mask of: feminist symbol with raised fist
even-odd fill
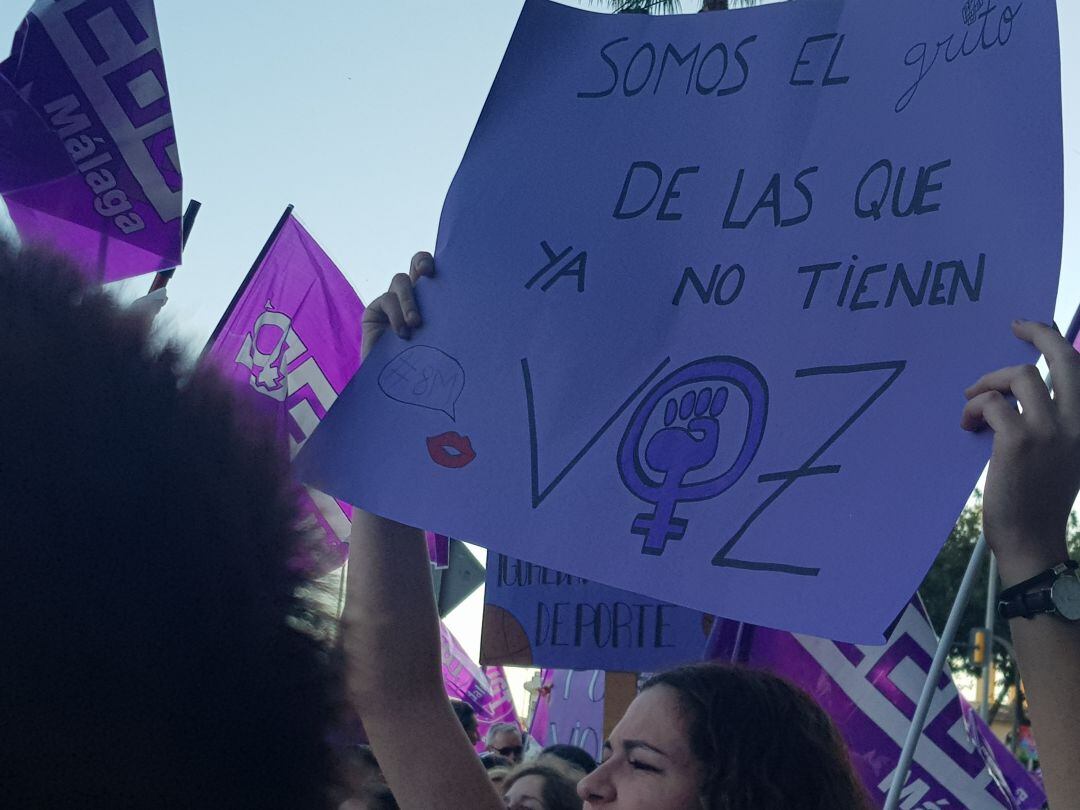
[[[736,483],[750,465],[763,439],[768,406],[768,392],[765,380],[755,367],[738,358],[719,356],[700,359],[678,369],[656,384],[646,395],[631,418],[618,450],[617,461],[623,484],[637,497],[656,506],[653,512],[637,514],[630,531],[644,537],[642,553],[662,555],[668,541],[682,539],[689,521],[674,514],[678,503],[707,500],[720,495]],[[717,476],[699,481],[687,480],[692,472],[708,467],[717,455],[720,437],[720,417],[728,405],[729,387],[733,387],[745,397],[748,407],[745,433],[738,454],[729,467]],[[657,428],[642,446],[651,416],[664,401],[663,427]],[[659,481],[642,465],[642,455],[649,470],[659,475]],[[680,398],[677,392],[682,388],[686,389]]]

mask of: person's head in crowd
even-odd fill
[[[144,315],[125,312],[102,290],[88,285],[64,262],[39,252],[0,247],[0,365],[8,379],[0,403],[0,568],[4,573],[0,596],[0,757],[6,807],[111,806],[318,807],[333,771],[323,737],[334,691],[323,645],[304,632],[305,606],[296,594],[304,579],[287,564],[297,547],[297,508],[286,459],[268,432],[258,429],[236,403],[229,385],[207,371],[186,369],[181,350],[153,342]]]
[[[475,746],[479,741],[478,724],[475,710],[468,704],[456,698],[451,698],[450,703],[470,742]]]
[[[509,723],[495,723],[488,729],[486,737],[486,747],[488,752],[495,753],[507,758],[511,763],[516,764],[521,762],[524,749],[521,731],[516,725]]]
[[[567,763],[585,774],[591,773],[597,766],[596,760],[585,750],[577,746],[566,744],[554,744],[544,748],[537,759],[538,764],[542,764],[552,759]]]
[[[500,789],[506,777],[514,769],[510,766],[495,766],[487,770],[487,774],[493,785]]]
[[[338,810],[399,810],[397,802],[389,788],[384,784],[376,784],[372,783],[357,791],[357,795],[344,801],[338,806]]]
[[[582,801],[575,789],[575,781],[560,770],[543,765],[524,765],[513,770],[504,779],[502,785],[503,794],[507,807],[511,810],[582,810]]]
[[[499,767],[507,768],[511,767],[513,763],[507,758],[497,754],[487,752],[480,755],[480,760],[484,767],[488,770]]]
[[[699,807],[708,810],[861,810],[869,806],[835,725],[809,695],[782,679],[766,672],[713,664],[697,664],[662,673],[650,679],[606,741],[603,762],[578,784],[578,792],[591,808],[617,807],[621,810],[682,810]]]

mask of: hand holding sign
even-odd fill
[[[411,260],[408,274],[398,273],[392,281],[388,292],[377,298],[366,308],[362,322],[363,334],[362,359],[366,357],[388,327],[404,339],[411,337],[411,330],[420,325],[420,317],[413,290],[413,284],[421,277],[434,275],[434,261],[430,253],[418,252]]]
[[[1004,585],[1016,584],[1067,559],[1065,528],[1080,485],[1080,354],[1055,330],[1039,322],[1015,321],[1011,329],[1017,337],[1034,345],[1047,360],[1056,392],[1053,400],[1038,370],[1032,365],[1011,366],[985,375],[965,391],[968,400],[961,422],[967,430],[993,429],[996,438],[987,478],[983,514],[987,539],[997,555]],[[1022,415],[1005,397],[1014,396],[1024,411]]]

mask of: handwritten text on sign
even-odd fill
[[[873,642],[904,606],[951,526],[988,454],[988,442],[958,429],[963,387],[991,368],[1032,359],[1007,328],[1013,317],[1046,319],[1052,307],[1060,258],[1062,180],[1056,20],[1052,4],[914,0],[902,4],[811,0],[699,16],[604,15],[528,0],[443,212],[436,252],[437,275],[418,289],[426,324],[410,342],[386,337],[315,436],[300,464],[312,482],[380,514],[470,539],[544,566],[722,616],[852,641]]]

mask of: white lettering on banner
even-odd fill
[[[923,802],[923,798],[929,793],[930,787],[922,780],[913,778],[909,772],[908,781],[900,792],[900,810],[935,810],[940,807],[947,807],[952,805],[947,799],[941,799],[936,802],[927,800]],[[877,788],[886,794],[890,789],[895,771],[894,768],[881,782]]]
[[[248,381],[253,390],[278,402],[284,403],[293,430],[289,431],[290,458],[294,457],[321,420],[310,400],[317,402],[324,414],[338,397],[313,355],[304,356],[308,351],[307,346],[296,332],[288,315],[272,309],[272,304],[268,300],[265,311],[254,321],[234,361],[248,370]],[[307,493],[330,529],[340,542],[348,542],[351,530],[351,522],[339,503],[333,497],[306,486]],[[310,515],[301,529],[315,531],[321,529],[314,515]],[[259,349],[269,345],[269,352]],[[295,396],[295,402],[287,401]]]
[[[843,656],[834,643],[806,636],[796,636],[797,640],[872,722],[882,729],[898,746],[902,747],[911,721],[878,689],[868,682],[867,675],[895,645],[880,647],[859,646],[866,657],[856,666]],[[965,798],[967,810],[1000,810],[1001,806],[987,791],[994,779],[985,767],[973,778],[960,767],[957,762],[924,733],[919,743],[917,761],[926,772],[953,796]],[[893,634],[892,639],[914,640],[931,659],[937,645],[925,622],[915,609],[909,605]],[[903,661],[888,679],[914,702],[927,675],[922,669],[908,661]],[[936,691],[928,717],[927,728],[931,727],[938,716],[950,707],[957,695],[950,680],[945,688]],[[902,805],[907,810],[928,807],[918,803],[929,788],[918,779],[905,786],[905,796],[917,803]],[[975,748],[961,727],[962,717],[948,732],[950,738],[960,743],[967,752]],[[931,801],[929,807],[939,806]]]
[[[86,22],[98,45],[107,55],[107,59],[99,64],[92,58],[69,20],[69,14],[86,0],[39,0],[31,10],[40,21],[110,136],[149,202],[164,222],[178,219],[182,213],[182,191],[171,189],[147,147],[147,140],[173,126],[171,112],[165,112],[137,125],[133,123],[106,78],[160,50],[156,35],[135,43],[113,9],[107,7]],[[137,18],[145,30],[157,34],[149,3],[131,3],[126,0],[114,0]],[[116,223],[128,234],[141,229],[131,219],[125,219],[124,224]],[[145,73],[133,77],[127,87],[146,87]],[[131,90],[136,102],[148,100]],[[171,159],[176,152],[165,149]]]
[[[254,390],[279,402],[295,397],[295,401],[287,405],[287,412],[292,425],[301,438],[297,439],[290,430],[290,456],[296,454],[321,420],[310,400],[314,400],[325,413],[338,397],[313,355],[303,356],[308,353],[307,346],[296,332],[288,315],[272,308],[272,303],[268,301],[264,312],[258,317],[246,337],[234,361],[248,369],[249,383]],[[268,352],[259,348],[269,346]]]
[[[95,196],[93,205],[98,214],[104,218],[111,219],[123,233],[128,234],[143,230],[146,225],[139,215],[131,211],[132,206],[124,190],[117,188],[114,172],[102,167],[114,160],[110,152],[97,153],[98,144],[104,142],[103,137],[81,134],[92,126],[89,117],[80,111],[80,104],[74,95],[69,95],[45,105],[44,109],[49,116],[49,122],[63,140],[63,145]]]

